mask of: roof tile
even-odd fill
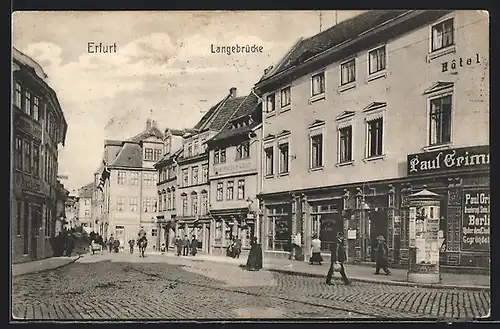
[[[111,164],[111,166],[116,166],[134,168],[142,168],[142,148],[138,144],[130,142],[126,142],[122,148],[115,159]]]

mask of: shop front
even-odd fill
[[[401,244],[400,249],[401,263],[407,264],[412,237],[410,233],[410,218],[411,214],[408,199],[409,195],[425,189],[440,195],[440,202],[439,235],[443,241],[440,247],[440,264],[446,271],[457,271],[488,272],[490,267],[490,210],[489,145],[462,148],[408,155],[408,175],[409,181],[402,186],[400,191],[401,201],[400,209],[401,219]]]
[[[198,243],[197,246],[198,252],[209,253],[210,251],[210,227],[211,219],[206,216],[201,216],[199,217],[192,217],[175,218],[175,220],[171,222],[169,230],[172,229],[175,233],[175,237],[183,239],[187,236],[190,241],[195,237]],[[172,236],[172,243],[174,243],[173,234]]]
[[[232,240],[237,238],[241,240],[242,248],[243,253],[250,248],[251,237],[256,234],[256,230],[255,221],[252,214],[248,208],[237,208],[239,209],[212,210],[210,213],[213,219],[212,225],[214,232],[214,236],[212,244],[212,253],[215,255],[226,255],[226,251]]]

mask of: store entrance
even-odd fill
[[[376,251],[378,244],[377,237],[382,236],[387,242],[387,233],[388,229],[387,216],[387,209],[383,208],[378,208],[375,210],[370,211],[369,216],[369,239],[370,251],[369,258],[370,256],[370,261],[375,262],[376,260]]]

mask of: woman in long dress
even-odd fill
[[[254,237],[251,240],[251,246],[246,265],[246,269],[252,271],[257,271],[261,269],[262,267],[262,250],[261,245],[257,243],[257,239],[258,238]]]
[[[313,239],[311,243],[312,251],[312,255],[310,259],[310,265],[314,265],[312,264],[317,263],[320,265],[323,260],[321,254],[320,250],[321,248],[321,241],[315,233],[313,236]]]

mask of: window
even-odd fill
[[[325,91],[325,77],[324,72],[322,72],[312,76],[312,96],[317,96],[315,95],[323,94]]]
[[[289,106],[291,103],[291,87],[286,87],[281,90],[281,107],[283,108]]]
[[[279,151],[280,155],[279,160],[279,173],[281,174],[288,173],[289,171],[289,144],[287,143],[283,143],[279,145]]]
[[[323,136],[322,134],[318,134],[310,137],[311,142],[310,146],[311,150],[311,168],[318,168],[323,166]]]
[[[187,187],[189,184],[189,175],[188,170],[187,168],[182,170],[182,185],[183,187]]]
[[[26,114],[31,115],[32,108],[31,107],[31,93],[27,90],[26,89],[25,94],[24,110]]]
[[[182,196],[182,205],[183,203],[182,211],[182,215],[185,216],[187,215],[188,209],[188,203],[187,196],[188,195],[184,194]]]
[[[154,161],[159,161],[161,158],[161,149],[154,149]]]
[[[125,185],[126,176],[126,172],[122,171],[118,171],[118,184],[121,185]]]
[[[433,52],[445,48],[454,44],[453,18],[445,21],[432,26],[432,30],[431,43],[432,44],[431,51]]]
[[[163,192],[161,196],[160,197],[162,201],[162,206],[161,204],[160,209],[161,211],[170,210],[170,205],[167,205],[167,193],[164,189]],[[168,191],[169,197],[169,202],[171,202],[170,195],[170,191]]]
[[[85,217],[90,217],[90,210],[85,210]]]
[[[368,151],[367,157],[379,156],[383,154],[383,139],[382,141],[383,133],[383,118],[379,118],[367,122],[367,153]]]
[[[337,131],[339,131],[339,163],[342,163],[352,161],[352,126],[348,126],[341,128]]]
[[[38,121],[39,121],[39,98],[35,96],[34,98],[33,109],[32,115],[35,120]]]
[[[151,173],[145,173],[143,174],[144,182],[144,186],[151,186],[152,184],[152,177]]]
[[[144,160],[148,161],[152,161],[153,159],[153,149],[151,148],[146,148],[145,151]]]
[[[275,94],[273,93],[271,94],[269,94],[266,98],[266,105],[267,113],[270,113],[275,111],[275,103],[276,105]]]
[[[151,236],[153,237],[157,237],[158,235],[158,229],[154,228],[152,228],[151,231]]]
[[[216,200],[218,201],[222,201],[223,199],[223,182],[218,182],[217,185],[217,191]]]
[[[192,194],[191,197],[191,206],[192,216],[196,216],[198,213],[198,198],[197,194]]]
[[[266,168],[265,175],[268,176],[273,175],[274,164],[274,160],[273,147],[267,147],[265,150],[265,155],[266,159],[265,160]]]
[[[208,212],[208,193],[205,191],[204,190],[201,194],[201,215],[206,215]]]
[[[176,208],[176,198],[175,189],[172,189],[172,208],[170,209],[175,210]]]
[[[206,139],[204,136],[201,140],[201,146],[202,152],[205,152],[206,148],[207,148]]]
[[[199,154],[199,142],[197,138],[195,141],[194,139],[194,154],[197,155]]]
[[[220,152],[220,163],[225,163],[226,161],[226,149],[221,149]]]
[[[154,199],[151,199],[152,207],[152,212],[158,212],[158,200],[156,198],[152,198]]]
[[[380,71],[385,70],[386,66],[386,48],[387,47],[383,46],[371,51],[370,51],[368,55],[369,59],[369,74],[373,74]]]
[[[19,237],[22,233],[22,221],[23,203],[21,202],[16,202],[16,207],[17,205],[16,212],[16,233]]]
[[[89,199],[85,199],[84,203],[86,206],[90,205],[90,200]]]
[[[237,145],[236,150],[236,159],[244,159],[249,157],[250,155],[250,146],[249,141],[246,141],[241,144]]]
[[[31,142],[27,140],[24,140],[24,146],[23,144],[24,150],[24,162],[23,160],[24,167],[24,171],[28,173],[30,173],[31,169]]]
[[[204,183],[208,182],[208,165],[202,165],[202,183]]]
[[[229,200],[233,200],[234,196],[234,182],[232,181],[228,181],[227,184],[227,190],[226,199]]]
[[[130,182],[129,180],[130,185],[137,186],[139,182],[139,173],[135,172],[131,172],[133,173],[130,173]]]
[[[131,197],[129,200],[129,208],[131,212],[137,212],[138,206],[138,198],[134,197]]]
[[[149,199],[144,199],[143,202],[143,211],[147,213],[147,212],[151,212],[151,200]]]
[[[268,241],[270,250],[288,251],[288,247],[291,234],[291,215],[289,212],[289,207],[282,205],[278,205],[267,208],[269,221]]]
[[[193,185],[197,185],[198,183],[198,166],[194,167],[192,167],[192,183]]]
[[[216,164],[220,163],[220,151],[221,150],[217,149],[215,150],[214,151],[214,164]]]
[[[158,184],[158,173],[154,172],[153,174],[152,172],[152,180],[154,186],[157,182]]]
[[[123,197],[118,197],[117,200],[117,210],[120,211],[124,211],[125,205],[125,201]]]
[[[430,99],[430,114],[429,145],[436,145],[443,144],[451,142],[451,122],[452,100],[452,95],[448,95],[437,98]]]
[[[22,92],[21,85],[17,82],[15,82],[15,88],[14,99],[14,103],[17,107],[21,109],[22,103]]]
[[[172,210],[173,207],[172,202],[173,202],[172,199],[172,192],[169,190],[168,189],[166,194],[167,196],[167,210]]]
[[[356,72],[355,71],[355,59],[351,59],[351,60],[341,64],[341,85],[344,85],[355,81]]]
[[[243,180],[238,180],[238,198],[239,200],[243,200],[245,197],[245,181]]]
[[[23,161],[23,140],[18,136],[16,136],[15,139],[16,142],[15,147],[15,168],[19,170],[21,170],[24,168],[22,167]]]

